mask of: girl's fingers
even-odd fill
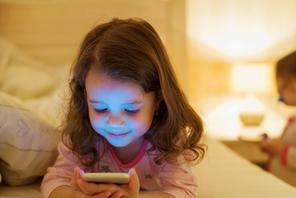
[[[138,176],[136,172],[135,168],[131,168],[133,169],[130,169],[129,173],[130,177],[130,180],[128,184],[129,189],[133,192],[131,193],[138,193],[140,188],[140,184]]]
[[[93,196],[90,197],[92,198],[110,198],[110,195],[113,193],[106,191],[104,192],[103,192],[99,194],[97,194]]]
[[[112,193],[119,189],[118,188],[116,185],[112,184],[94,184],[96,183],[87,182],[82,179],[78,179],[78,185],[80,188],[80,190],[86,194],[91,195],[97,194],[105,192],[110,192]]]
[[[71,186],[76,189],[78,187],[77,182],[77,181],[79,177],[78,175],[80,171],[80,168],[76,166],[74,169],[72,178],[71,182]]]
[[[113,193],[110,197],[111,198],[119,198],[123,197],[123,195],[122,191],[117,191]]]

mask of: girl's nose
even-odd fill
[[[122,115],[117,115],[111,114],[108,116],[108,120],[107,121],[110,126],[116,126],[114,127],[118,126],[122,126],[124,124],[124,120]]]

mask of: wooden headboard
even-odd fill
[[[110,0],[106,1],[100,0],[48,0],[44,1],[36,0],[0,0],[0,36],[10,41],[16,45],[27,54],[32,57],[53,65],[68,64],[72,62],[84,35],[95,25],[115,17],[123,18],[134,17],[139,17],[148,21],[157,29],[165,43],[171,57],[179,78],[183,78],[183,68],[186,64],[186,44],[185,7],[185,0]]]

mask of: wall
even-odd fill
[[[222,94],[230,91],[229,86],[230,65],[237,62],[270,63],[272,67],[276,60],[282,56],[296,49],[296,25],[295,21],[296,15],[296,1],[292,0],[265,0],[259,1],[241,0],[237,1],[233,0],[187,0],[187,22],[188,44],[188,59],[189,63],[188,70],[188,86],[191,91],[190,98],[192,101],[196,101],[202,96],[214,94]]]
[[[98,0],[48,0],[44,1],[36,0],[0,0],[0,35],[12,42],[28,55],[32,57],[53,65],[70,64],[73,60],[84,35],[95,25],[107,21],[114,17],[124,18],[133,17],[139,17],[144,19],[151,23],[159,33],[165,43],[175,68],[178,77],[183,87],[186,87],[186,37],[185,4],[185,0],[110,0],[106,1]]]

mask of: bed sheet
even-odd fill
[[[41,198],[40,185],[40,181],[38,181],[32,184],[23,186],[13,187],[7,186],[3,184],[0,185],[0,198]]]
[[[278,198],[280,197],[291,198],[296,196],[296,188],[293,187],[287,184],[273,175],[267,172],[243,158],[216,140],[209,138],[207,139],[208,145],[208,152],[207,152],[204,160],[197,166],[193,168],[193,174],[196,175],[199,185],[199,197],[206,198],[261,198],[265,197],[272,198]]]
[[[193,168],[193,173],[196,177],[199,185],[198,192],[200,198],[260,198],[264,197],[275,198],[281,197],[288,198],[294,198],[296,195],[296,189],[280,180],[274,176],[264,171],[236,154],[217,141],[210,138],[207,139],[209,149],[205,158],[201,163]],[[16,187],[11,187],[0,185],[0,198],[41,198],[40,187],[39,189],[40,181],[39,181],[31,185]]]

